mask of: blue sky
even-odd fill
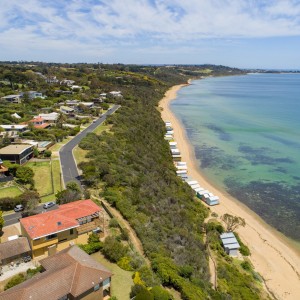
[[[290,0],[101,0],[0,0],[0,60],[18,60],[58,62],[89,62],[155,64],[197,64],[212,63],[247,68],[279,68],[300,69],[300,0]]]

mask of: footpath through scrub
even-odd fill
[[[114,217],[119,222],[120,226],[127,229],[129,234],[129,238],[137,252],[143,257],[147,265],[150,266],[151,264],[149,260],[146,256],[143,249],[143,246],[136,233],[127,220],[125,220],[119,211],[111,206],[108,202],[103,199],[100,199],[96,197],[92,197],[94,198],[100,201],[101,201],[107,206]]]

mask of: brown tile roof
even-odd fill
[[[0,243],[0,260],[2,263],[2,260],[12,257],[18,256],[31,251],[28,240],[26,237],[20,237],[20,238],[2,243]]]
[[[100,264],[94,260],[87,254],[76,246],[72,246],[54,255],[40,261],[41,265],[46,269],[46,271],[37,275],[30,279],[0,294],[0,300],[25,300],[58,299],[70,293],[74,298],[82,294],[101,282],[112,276],[112,273]]]
[[[78,219],[84,217],[89,216],[100,211],[102,209],[93,202],[94,201],[89,200],[81,200],[59,206],[59,208],[48,212],[25,218],[21,219],[20,222],[31,238],[34,239],[45,236],[79,226]]]

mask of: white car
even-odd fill
[[[56,203],[54,202],[48,202],[44,204],[43,207],[45,209],[47,209],[53,206],[55,206]]]
[[[16,205],[14,208],[14,211],[17,212],[23,211],[24,210],[24,206],[22,204],[18,204],[20,205]]]

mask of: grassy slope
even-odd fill
[[[112,296],[116,296],[118,298],[116,299],[129,300],[129,296],[131,288],[133,284],[132,276],[133,272],[123,270],[115,264],[111,263],[107,260],[104,257],[100,252],[91,255],[92,258],[99,262],[107,268],[113,273],[112,280]]]
[[[1,188],[0,191],[0,198],[7,197],[14,197],[18,196],[23,193],[22,192],[18,187],[14,186],[12,186],[5,188]]]

